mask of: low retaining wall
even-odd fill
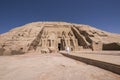
[[[84,62],[84,63],[96,66],[110,71],[116,73],[120,75],[120,65],[118,65],[114,64],[101,61],[90,59],[78,56],[75,56],[70,54],[60,53],[63,55],[70,58],[80,61]]]

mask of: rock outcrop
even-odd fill
[[[27,52],[35,52],[33,51],[40,52],[45,52],[43,53],[52,52],[50,53],[55,52],[60,50],[64,50],[67,48],[65,47],[70,47],[71,51],[89,50],[94,50],[92,51],[101,50],[120,50],[120,35],[118,34],[114,34],[97,29],[88,25],[77,24],[62,22],[33,22],[20,27],[15,28],[6,33],[0,35],[0,55],[4,55],[19,54],[23,54]]]

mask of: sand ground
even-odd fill
[[[118,75],[100,68],[94,66],[88,65],[82,62],[76,61],[72,59],[65,57],[62,55],[57,53],[55,54],[27,54],[23,55],[5,56],[0,56],[0,80],[120,80],[120,75]]]

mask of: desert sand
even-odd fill
[[[57,53],[55,54],[37,54],[31,53],[33,54],[16,55],[10,56],[0,56],[0,80],[120,80],[120,75],[115,74],[111,72],[97,67],[86,64],[82,62],[76,61],[72,59],[66,57],[62,55]]]

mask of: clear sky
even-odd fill
[[[15,27],[17,27],[23,25],[27,23],[39,21],[62,21],[76,23],[81,24],[85,24],[90,25],[103,30],[115,33],[120,33],[120,0],[0,0],[0,34],[6,32],[11,29]]]

